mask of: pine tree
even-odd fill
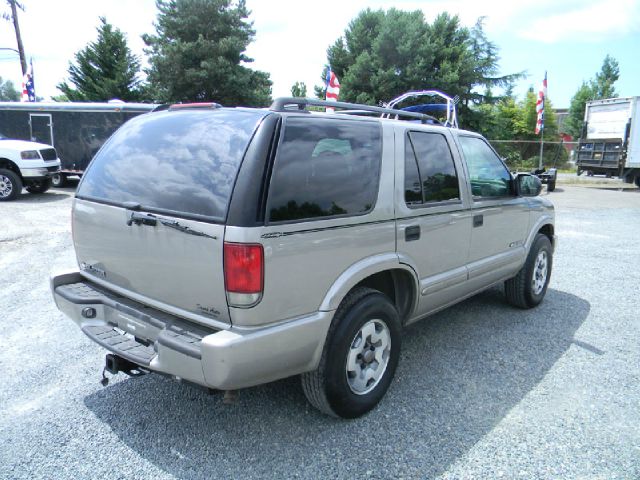
[[[20,93],[16,89],[13,83],[9,80],[5,81],[0,76],[0,101],[20,101]]]
[[[292,85],[291,90],[291,95],[294,97],[306,97],[307,95],[307,88],[305,83],[297,81]]]
[[[460,99],[459,109],[462,125],[476,129],[481,122],[481,111],[473,111],[471,107],[488,101],[497,102],[500,97],[486,98],[482,93],[488,87],[505,87],[523,75],[519,73],[498,77],[498,49],[485,35],[481,18],[472,29],[462,26],[458,17],[443,13],[439,15],[430,23],[425,19],[422,11],[407,12],[392,8],[386,11],[366,9],[351,21],[343,36],[337,39],[327,50],[327,61],[341,82],[340,100],[369,104],[386,102],[401,94],[410,90],[437,89]],[[316,87],[315,92],[319,97],[323,92],[323,87]]]
[[[66,81],[58,84],[58,89],[71,101],[107,101],[115,98],[126,101],[139,101],[141,98],[139,73],[140,69],[140,63],[137,57],[128,48],[124,34],[118,29],[109,24],[104,17],[100,17],[97,40],[88,44],[84,49],[75,54],[75,64],[71,63],[68,70],[69,74],[69,80],[76,88],[69,86]]]
[[[249,13],[243,0],[235,2],[228,0],[157,0],[156,5],[159,11],[155,35],[144,35],[143,39],[147,46],[146,52],[149,56],[150,68],[147,72],[151,97],[158,101],[171,102],[215,101],[227,106],[265,106],[271,102],[271,82],[267,73],[253,70],[244,65],[253,61],[245,52],[255,33],[248,18]]]

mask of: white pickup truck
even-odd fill
[[[8,139],[0,133],[0,201],[8,201],[16,199],[21,193],[23,186],[30,193],[43,193],[48,190],[51,185],[51,176],[60,170],[60,162],[56,150],[49,145],[29,141]]]

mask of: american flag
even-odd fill
[[[329,66],[327,71],[326,80],[326,95],[325,97],[327,101],[338,101],[339,94],[340,88],[340,84],[338,78]],[[333,112],[334,108],[328,107],[326,109],[327,112]]]
[[[22,89],[22,93],[21,102],[34,102],[36,101],[34,81],[33,68],[32,59],[23,78]]]
[[[536,125],[535,134],[539,134],[544,128],[544,106],[547,94],[547,72],[545,72],[545,76],[544,78],[542,87],[538,94],[536,105],[537,119]]]

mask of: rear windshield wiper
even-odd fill
[[[157,220],[163,225],[170,228],[192,235],[205,237],[213,239],[217,239],[217,237],[208,234],[192,228],[188,226],[180,224],[178,221],[166,219],[161,217],[157,217]]]
[[[145,213],[133,211],[130,214],[127,221],[127,225],[131,226],[132,224],[143,225],[156,226],[157,222],[159,222],[163,225],[191,235],[205,237],[213,239],[217,239],[217,237],[208,234],[179,223],[178,221],[168,219],[149,213]]]

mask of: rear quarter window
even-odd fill
[[[377,122],[361,122],[350,120],[289,117],[286,122],[284,133],[277,152],[273,170],[267,207],[269,222],[297,221],[314,218],[364,214],[372,209],[376,201],[379,181],[382,146],[380,126]]]
[[[118,204],[126,202],[139,203],[143,209],[176,212],[192,216],[201,216],[217,220],[225,219],[230,196],[240,164],[254,131],[265,113],[257,111],[219,110],[185,110],[177,112],[159,112],[137,117],[123,125],[108,141],[95,157],[85,175],[78,191],[78,197]]]

